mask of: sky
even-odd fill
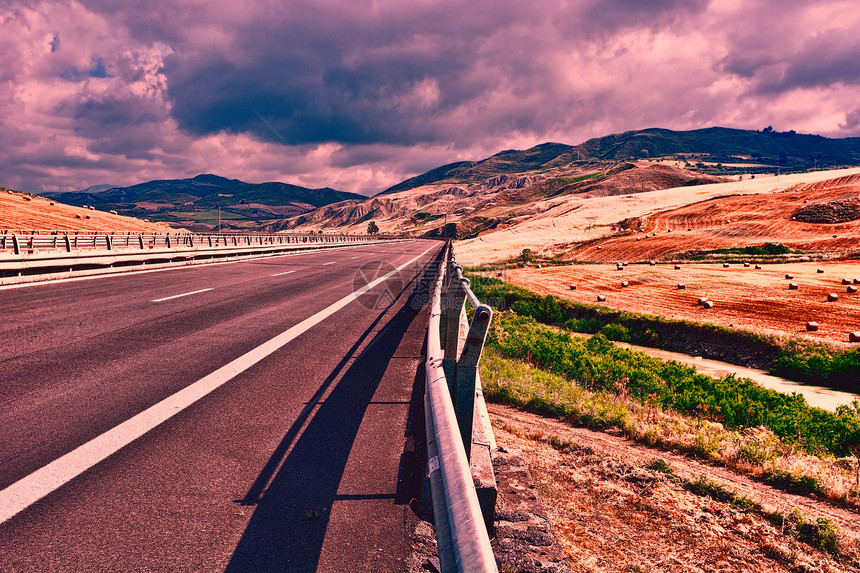
[[[316,188],[325,186],[371,195],[423,171],[454,161],[478,160],[506,149],[523,149],[548,141],[577,144],[593,137],[652,127],[684,130],[715,126],[814,133],[830,137],[860,136],[860,8],[855,1],[749,0],[576,0],[572,1],[450,0],[142,0],[28,1],[0,0],[0,186],[30,192],[78,190],[97,184],[124,185],[210,173],[251,182],[280,181]]]

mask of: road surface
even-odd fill
[[[427,324],[426,281],[419,280],[443,244],[429,240],[398,243],[55,283],[0,290],[0,571],[401,571],[409,551],[409,535],[416,519],[408,507],[422,473],[422,348]]]

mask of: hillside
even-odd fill
[[[579,162],[558,167],[533,170],[515,171],[516,162],[505,163],[503,154],[491,163],[472,166],[462,173],[471,180],[429,184],[414,188],[384,193],[363,201],[346,201],[334,204],[270,225],[267,230],[314,228],[336,228],[340,230],[361,231],[371,219],[384,231],[429,236],[440,233],[445,222],[456,223],[458,237],[468,237],[503,228],[542,212],[546,200],[568,200],[652,191],[672,187],[718,182],[717,178],[674,166],[646,162],[639,164],[604,161]],[[528,167],[535,163],[524,163]]]
[[[330,228],[360,232],[372,220],[382,231],[424,236],[441,235],[445,223],[455,223],[458,239],[481,238],[488,241],[490,236],[533,222],[563,216],[587,204],[583,200],[734,181],[777,174],[782,175],[818,168],[860,164],[860,138],[834,139],[767,129],[756,131],[714,127],[690,131],[648,129],[595,138],[576,146],[549,142],[524,150],[506,150],[479,161],[462,161],[440,166],[391,187],[368,200],[339,202],[268,225],[267,230]],[[568,241],[592,238],[602,233],[567,236]],[[612,225],[618,221],[607,221],[601,224]]]
[[[164,233],[170,229],[164,224],[147,222],[136,218],[112,214],[99,209],[92,209],[67,205],[42,197],[0,188],[0,232],[63,231],[86,231],[136,233]]]
[[[676,131],[654,128],[627,132],[591,139],[579,145],[573,146],[556,143],[545,143],[524,151],[508,150],[478,162],[459,162],[440,167],[404,181],[382,192],[386,194],[441,182],[478,181],[499,175],[565,166],[578,161],[595,160],[617,162],[641,159],[674,157],[694,170],[719,175],[735,175],[742,173],[788,172],[817,168],[836,168],[860,164],[860,138],[830,139],[819,136],[776,131],[769,129],[758,131],[714,127],[689,131]]]
[[[298,215],[315,208],[346,199],[364,199],[361,195],[328,189],[311,189],[279,182],[252,184],[207,174],[188,179],[150,181],[128,187],[116,187],[97,192],[46,193],[45,196],[73,205],[94,205],[101,209],[112,210],[128,215],[163,222],[197,231],[210,231],[218,228],[219,208],[221,229],[253,229],[284,217]]]

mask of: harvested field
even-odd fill
[[[857,238],[860,234],[860,175],[851,175],[827,181],[797,186],[778,192],[713,198],[665,211],[637,220],[639,227],[630,235],[608,238],[568,252],[564,259],[579,261],[598,261],[668,259],[689,251],[705,251],[771,243],[781,243],[794,250],[820,252],[825,258],[860,250]]]
[[[518,255],[526,247],[539,254],[553,254],[568,250],[577,242],[592,241],[588,246],[570,249],[568,257],[577,260],[643,260],[692,249],[702,250],[727,245],[733,247],[782,240],[781,221],[790,223],[794,212],[819,200],[823,202],[850,201],[852,192],[856,198],[858,168],[746,179],[727,183],[684,187],[639,193],[633,187],[627,195],[586,198],[571,196],[554,197],[536,205],[538,209],[531,217],[455,244],[459,259],[465,263],[476,265],[498,262]],[[860,224],[854,221],[837,225],[795,222],[788,229],[786,239],[815,248],[816,242],[849,229],[856,237]],[[767,198],[773,198],[772,210],[788,217],[777,222],[774,235],[770,237],[768,213],[758,218],[759,203],[769,204]],[[668,231],[636,242],[637,236],[644,237],[645,232],[619,236],[619,230],[629,234],[641,220],[647,229]],[[700,213],[713,202],[727,211],[719,216]],[[722,227],[718,223],[737,219],[741,212],[746,214],[742,225]],[[699,236],[686,228],[698,228],[684,222],[686,216],[698,220]],[[721,198],[737,199],[738,203],[722,207]],[[830,248],[835,244],[825,241],[819,248]],[[788,200],[791,207],[780,208],[779,203]],[[621,255],[626,249],[634,256]],[[840,225],[847,225],[843,231],[838,230]],[[740,210],[733,218],[732,210]],[[789,198],[798,195],[797,202]],[[744,233],[755,233],[747,238]]]
[[[38,230],[63,231],[82,231],[146,233],[163,233],[171,230],[164,224],[147,222],[131,217],[116,215],[102,211],[86,209],[67,205],[38,196],[0,189],[0,231],[19,232]]]
[[[576,265],[557,267],[511,269],[504,271],[505,280],[537,292],[594,305],[598,295],[606,295],[605,305],[611,308],[741,328],[759,332],[849,345],[849,332],[860,330],[860,293],[848,294],[842,279],[860,279],[860,263],[833,262],[762,265],[761,270],[741,265],[685,264],[676,270],[672,264],[631,264],[619,272],[614,264]],[[820,330],[809,333],[805,327],[808,321],[818,322]],[[786,274],[793,274],[798,290],[790,290]],[[715,303],[709,310],[697,302],[700,297]],[[827,302],[829,293],[839,293],[838,302]],[[576,290],[570,290],[569,284],[577,284]],[[684,289],[677,289],[680,283],[687,285]],[[622,281],[627,281],[629,286],[622,288]]]

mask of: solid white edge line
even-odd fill
[[[58,458],[0,491],[0,524],[4,523],[31,505],[54,491],[202,398],[273,353],[303,333],[343,308],[363,294],[418,260],[436,246],[434,245],[407,262],[302,321],[273,338],[165,399],[159,402],[77,448]]]
[[[210,291],[215,289],[213,287],[208,288],[190,292],[180,294],[152,300],[151,302],[161,302],[174,299],[192,295]]]
[[[335,261],[331,261],[331,262],[324,263],[320,266],[325,266],[333,264],[335,264]]]
[[[291,270],[289,271],[281,272],[279,273],[273,274],[270,276],[275,277],[297,272],[295,271],[297,270]]]

